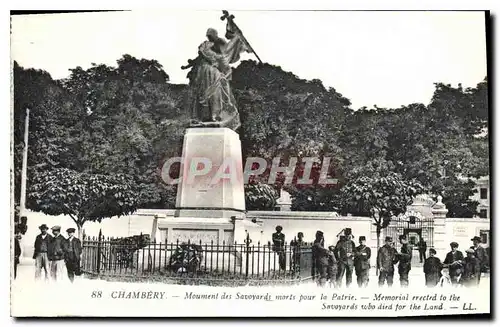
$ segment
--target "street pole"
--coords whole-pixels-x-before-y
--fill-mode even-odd
[[[26,109],[26,115],[24,135],[24,139],[23,160],[22,167],[21,184],[20,207],[20,217],[24,216],[26,211],[26,191],[27,169],[28,146],[29,119],[29,109]]]

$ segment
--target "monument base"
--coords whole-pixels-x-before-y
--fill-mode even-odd
[[[162,218],[158,220],[158,229],[160,233],[160,239],[169,243],[176,243],[189,242],[197,244],[221,244],[243,244],[248,233],[252,239],[257,240],[262,232],[262,226],[246,219],[235,219],[232,221],[226,218],[211,218],[169,217],[167,218]]]
[[[167,243],[186,242],[208,244],[215,244],[225,242],[233,242],[234,236],[234,225],[227,218],[212,218],[208,217],[204,218],[177,217],[160,219],[158,223],[158,228],[161,234],[161,238],[167,241]]]
[[[181,182],[178,187],[175,215],[158,221],[158,228],[161,234],[161,238],[169,243],[186,242],[208,244],[230,244],[236,242],[243,245],[247,234],[256,231],[260,234],[260,226],[246,219],[243,170],[241,144],[238,133],[228,128],[187,128],[184,138],[182,156],[183,161]]]

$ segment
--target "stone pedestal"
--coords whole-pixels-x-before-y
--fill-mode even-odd
[[[158,226],[162,235],[168,242],[185,241],[208,243],[241,242],[244,238],[245,231],[252,222],[246,220],[242,156],[241,145],[238,134],[229,128],[188,128],[184,137],[182,156],[182,171],[177,193],[175,216],[158,220]]]
[[[243,171],[241,144],[238,134],[229,128],[189,128],[185,134],[182,153],[183,163],[181,182],[178,188],[176,203],[177,212],[176,217],[193,217],[228,218],[232,216],[243,217],[245,210]]]

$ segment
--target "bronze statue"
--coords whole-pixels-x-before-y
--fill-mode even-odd
[[[189,103],[191,116],[191,127],[226,127],[235,130],[241,125],[235,99],[230,88],[231,72],[230,64],[237,62],[242,52],[254,52],[233,20],[234,16],[229,14],[226,10],[220,20],[227,20],[226,35],[227,41],[219,36],[215,29],[209,28],[206,34],[207,40],[198,47],[198,58],[189,61],[189,65],[181,67],[183,69],[192,68],[188,74],[190,89],[190,99]]]

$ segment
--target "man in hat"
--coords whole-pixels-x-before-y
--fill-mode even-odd
[[[57,225],[51,228],[53,236],[49,245],[49,250],[48,255],[50,263],[51,276],[54,281],[61,281],[67,273],[64,260],[65,254],[64,250],[65,246],[66,239],[60,234],[61,227]]]
[[[371,249],[366,246],[366,236],[360,236],[359,239],[360,246],[356,247],[354,263],[357,278],[357,282],[359,287],[365,287],[368,285],[369,279],[370,260],[371,254]]]
[[[39,281],[43,269],[45,273],[45,280],[48,280],[50,271],[48,253],[49,255],[49,246],[52,240],[52,236],[47,233],[48,229],[47,224],[42,224],[39,228],[41,233],[35,237],[34,250],[33,259],[35,259],[35,279]]]
[[[481,246],[481,238],[477,236],[476,236],[471,239],[472,243],[473,241],[473,246],[471,246],[471,249],[474,250],[474,254],[478,261],[479,261],[480,267],[480,271],[483,272],[487,272],[489,264],[489,259],[485,248]]]
[[[423,268],[425,276],[426,287],[435,287],[440,280],[441,276],[441,271],[443,267],[439,258],[435,257],[436,253],[435,249],[431,248],[429,251],[429,258],[426,259]]]
[[[354,268],[354,252],[356,247],[354,241],[352,241],[352,234],[350,228],[346,228],[344,231],[345,235],[341,235],[337,243],[335,251],[335,255],[337,262],[338,267],[337,274],[337,283],[339,287],[342,285],[342,280],[345,273],[346,279],[346,286],[349,287],[352,282],[352,275]]]
[[[281,270],[285,270],[286,268],[285,244],[285,234],[282,233],[283,228],[281,228],[283,227],[279,225],[275,228],[276,232],[272,234],[273,247],[273,251],[274,251],[278,254],[279,260],[279,265]]]
[[[463,272],[463,263],[464,257],[461,251],[457,250],[459,246],[457,242],[451,242],[450,245],[452,251],[448,252],[443,262],[444,266],[449,268],[449,272],[450,278],[452,284],[458,284],[458,278]]]
[[[329,255],[328,250],[324,246],[324,236],[322,231],[317,231],[315,236],[315,240],[313,244],[312,249],[313,260],[315,268],[315,275],[319,275],[318,285],[323,287],[326,283],[328,275],[328,271]]]
[[[480,262],[475,256],[475,252],[472,248],[466,249],[466,256],[464,259],[464,272],[461,279],[462,284],[467,287],[477,286],[479,284],[481,271],[480,270]]]
[[[379,278],[378,283],[379,287],[383,286],[386,281],[388,286],[391,287],[393,283],[394,270],[394,266],[398,260],[397,252],[393,245],[393,241],[392,237],[388,236],[385,239],[385,244],[378,250],[377,257],[377,267],[379,270]]]
[[[403,287],[407,287],[409,283],[408,275],[411,269],[412,247],[408,243],[406,235],[400,235],[399,240],[401,244],[401,249],[398,255],[399,263],[398,267],[398,271],[400,278],[400,285]]]
[[[80,257],[82,252],[81,241],[74,236],[75,228],[68,228],[66,231],[68,235],[68,238],[65,243],[65,260],[68,276],[71,282],[75,281],[74,280],[75,274],[78,275],[80,274]]]

